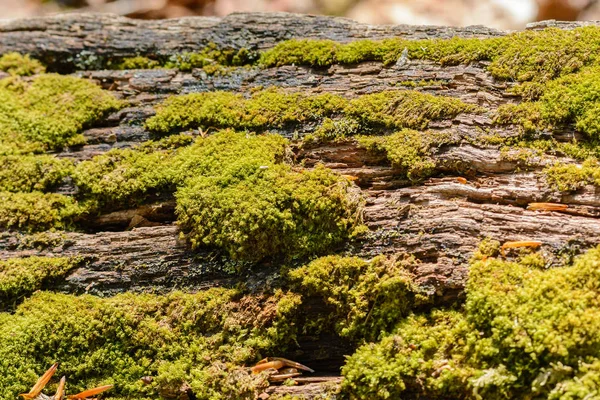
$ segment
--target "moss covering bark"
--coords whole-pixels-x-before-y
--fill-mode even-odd
[[[540,255],[526,255],[518,262],[509,262],[494,258],[483,257],[471,264],[465,308],[461,312],[437,310],[428,315],[415,315],[399,323],[394,334],[374,344],[365,345],[349,358],[343,372],[345,376],[344,391],[349,398],[365,398],[382,399],[426,394],[428,398],[472,398],[476,399],[527,398],[537,399],[594,398],[600,389],[598,329],[599,295],[597,282],[600,271],[600,248],[594,248],[575,260],[574,264],[548,270],[542,269],[545,263]]]

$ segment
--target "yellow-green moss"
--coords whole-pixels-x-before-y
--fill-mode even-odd
[[[74,77],[49,74],[37,76],[30,84],[9,78],[0,81],[0,149],[5,153],[18,152],[58,148],[68,145],[81,143],[81,137],[77,135],[83,128],[98,120],[108,112],[117,109],[121,103],[110,94],[89,81]]]
[[[430,399],[458,399],[473,398],[468,391],[467,380],[472,374],[471,370],[462,365],[463,357],[460,352],[466,345],[465,334],[467,329],[463,314],[453,311],[434,310],[430,315],[411,315],[404,321],[398,324],[395,333],[384,338],[376,343],[365,344],[349,357],[342,369],[343,378],[342,385],[342,394],[351,400],[366,399],[379,400],[423,397]]]
[[[23,76],[28,76],[38,74],[45,72],[45,67],[37,60],[33,59],[28,55],[22,55],[14,52],[12,53],[6,53],[0,57],[0,70],[8,73],[12,75]]]
[[[160,68],[160,62],[156,60],[153,60],[147,57],[140,56],[125,58],[118,63],[114,68],[119,70],[140,69],[151,69]]]
[[[157,114],[146,121],[147,128],[155,132],[166,133],[176,130],[195,128],[227,127],[238,129],[261,130],[317,122],[323,123],[316,131],[316,137],[340,137],[346,134],[369,128],[425,128],[431,120],[450,119],[463,112],[479,112],[478,108],[453,98],[436,96],[412,91],[389,91],[367,95],[351,100],[332,94],[307,95],[300,93],[288,93],[274,89],[255,92],[248,100],[241,95],[228,92],[218,92],[198,93],[168,98],[157,110]],[[331,119],[336,116],[342,119]]]
[[[114,150],[78,165],[72,176],[79,189],[78,199],[92,201],[100,208],[113,207],[124,207],[148,200],[161,193],[175,193],[179,223],[193,247],[208,246],[224,249],[233,259],[256,261],[268,256],[285,255],[291,258],[315,254],[341,243],[351,235],[360,223],[358,214],[359,196],[350,194],[350,182],[322,166],[312,171],[297,171],[285,163],[288,151],[287,140],[278,135],[258,135],[228,131],[221,131],[206,137],[198,137],[194,144],[177,149],[168,148],[170,142],[180,143],[171,137],[127,150]]]
[[[178,221],[193,246],[206,245],[222,248],[234,259],[257,261],[269,256],[283,256],[289,259],[317,254],[342,243],[352,236],[354,230],[360,223],[357,211],[360,204],[359,198],[353,199],[348,196],[349,182],[344,178],[323,167],[318,167],[311,171],[294,171],[284,164],[271,164],[261,165],[240,163],[237,169],[229,170],[219,176],[201,176],[191,179],[176,193]]]
[[[60,183],[64,178],[70,174],[73,168],[73,162],[67,159],[60,159],[50,155],[10,155],[4,156],[0,155],[0,191],[19,192],[44,191]]]
[[[295,336],[288,323],[282,332],[277,324],[285,320],[290,309],[274,312],[256,312],[265,309],[278,310],[279,301],[289,301],[289,295],[279,291],[270,296],[261,295],[245,296],[237,290],[225,289],[212,289],[194,294],[175,292],[165,296],[145,294],[124,294],[109,298],[99,298],[86,295],[79,296],[38,292],[19,306],[14,314],[0,313],[0,398],[11,399],[28,390],[48,366],[58,360],[60,375],[68,376],[68,392],[73,393],[102,384],[115,383],[115,388],[108,394],[110,399],[157,399],[159,390],[178,389],[185,381],[193,388],[197,399],[254,399],[258,389],[266,385],[265,375],[253,376],[243,366],[248,366],[267,355],[283,353],[288,345],[293,347]],[[146,386],[139,379],[146,375],[155,376],[152,385]],[[48,394],[56,389],[57,376],[48,387]]]
[[[507,398],[558,399],[593,398],[600,389],[600,284],[600,247],[590,250],[571,265],[545,270],[545,262],[539,254],[527,254],[519,262],[508,262],[486,256],[495,252],[496,245],[491,243],[481,250],[486,257],[475,257],[470,269],[465,306],[463,312],[435,311],[429,316],[412,316],[398,324],[395,332],[378,343],[365,345],[349,358],[344,369],[343,391],[351,399],[363,398],[378,399],[413,397],[494,399]]]
[[[574,191],[588,184],[593,184],[600,187],[600,164],[596,158],[589,158],[580,165],[576,164],[571,164],[557,163],[544,169],[544,174],[548,183],[555,189],[561,191]]]
[[[435,146],[451,143],[451,139],[448,135],[440,134],[428,131],[424,132],[406,129],[387,136],[358,136],[357,139],[360,146],[374,152],[380,152],[386,155],[393,167],[397,168],[407,177],[413,181],[418,181],[431,175],[434,171],[436,165],[435,160],[431,155],[431,150]]]
[[[4,310],[25,296],[30,294],[37,290],[41,289],[43,284],[62,277],[68,272],[75,267],[80,260],[76,258],[60,257],[55,258],[47,257],[31,257],[27,258],[13,258],[0,261],[0,309]]]
[[[386,91],[362,96],[352,100],[344,110],[344,114],[357,120],[364,127],[372,126],[390,128],[405,128],[422,129],[426,128],[431,120],[451,119],[460,113],[473,112],[479,112],[479,108],[465,103],[460,100],[449,97],[431,95],[414,91],[401,90],[397,91]]]
[[[185,53],[174,55],[165,64],[165,68],[176,68],[182,71],[190,71],[195,68],[199,68],[221,66],[241,66],[250,64],[258,57],[255,53],[244,48],[238,50],[230,48],[219,48],[215,43],[211,43],[200,52],[190,53]]]
[[[155,132],[166,133],[179,129],[220,127],[255,130],[269,128],[280,128],[288,124],[298,124],[320,119],[340,111],[346,102],[343,98],[330,94],[324,94],[311,96],[300,93],[287,93],[273,89],[256,92],[248,100],[241,95],[228,92],[216,92],[198,93],[168,98],[157,110],[157,114],[146,121],[147,128]]]
[[[53,228],[62,229],[72,226],[74,218],[84,211],[82,209],[73,198],[59,194],[36,192],[24,193],[0,192],[0,228],[21,230],[26,231],[40,231]]]
[[[526,133],[547,129],[551,129],[561,125],[573,123],[580,132],[584,133],[590,138],[596,141],[600,138],[600,124],[597,119],[599,108],[598,103],[600,99],[600,67],[590,67],[573,74],[567,75],[546,83],[537,102],[524,102],[520,104],[503,106],[499,108],[496,120],[499,123],[513,123],[521,125]]]
[[[585,27],[572,30],[548,29],[541,31],[527,31],[510,34],[503,37],[486,39],[468,38],[460,38],[425,40],[386,39],[381,41],[361,40],[343,44],[325,40],[290,40],[278,43],[275,47],[262,53],[259,64],[266,67],[294,64],[325,67],[334,64],[353,64],[366,61],[380,61],[387,65],[395,63],[406,48],[409,59],[422,59],[435,61],[444,64],[457,64],[483,60],[490,61],[488,69],[494,77],[507,80],[527,81],[531,80],[544,81],[576,71],[584,66],[596,63],[596,55],[600,47],[600,29],[596,27]]]
[[[326,256],[313,261],[305,267],[290,271],[290,278],[297,282],[299,292],[307,296],[317,296],[322,298],[325,303],[333,309],[322,321],[318,321],[323,332],[333,328],[340,336],[357,341],[364,340],[373,340],[389,332],[402,317],[406,316],[415,303],[415,297],[418,297],[418,289],[413,285],[412,274],[405,268],[414,262],[410,259],[387,258],[382,255],[369,261],[354,257]]]

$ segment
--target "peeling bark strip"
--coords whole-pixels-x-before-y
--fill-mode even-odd
[[[582,160],[560,147],[574,140],[585,143],[591,138],[568,122],[550,130],[540,129],[535,139],[555,141],[553,151],[538,151],[515,144],[524,136],[522,126],[498,124],[496,111],[505,104],[519,104],[522,99],[512,91],[517,82],[495,79],[488,71],[488,60],[456,65],[416,59],[400,65],[387,66],[373,61],[319,68],[294,65],[264,68],[257,66],[234,68],[223,74],[210,74],[199,68],[184,72],[176,69],[103,70],[107,61],[140,55],[166,58],[186,52],[200,51],[212,42],[221,48],[266,50],[287,39],[328,39],[343,43],[364,39],[404,38],[409,40],[502,37],[507,33],[479,26],[463,28],[416,26],[369,26],[340,18],[258,13],[234,14],[224,18],[188,18],[160,21],[142,21],[107,15],[73,14],[0,23],[0,55],[11,52],[27,53],[47,63],[48,69],[89,79],[128,104],[83,130],[86,143],[53,153],[76,164],[115,149],[132,148],[161,136],[144,125],[166,98],[176,95],[220,91],[240,93],[246,98],[261,89],[275,86],[285,93],[336,94],[348,102],[376,92],[410,90],[458,99],[469,105],[469,112],[430,120],[420,136],[428,146],[423,157],[432,170],[414,180],[388,150],[370,148],[352,133],[338,141],[307,140],[323,123],[323,118],[304,123],[261,126],[261,131],[275,132],[293,141],[291,159],[310,170],[320,164],[347,177],[365,197],[362,215],[369,232],[357,240],[337,246],[332,253],[370,259],[378,255],[411,254],[415,259],[410,271],[420,291],[432,300],[428,305],[450,305],[464,297],[469,261],[482,238],[501,241],[539,241],[548,267],[558,265],[600,242],[600,196],[590,177],[576,191],[560,191],[544,171],[557,164],[582,166]],[[0,232],[0,260],[22,257],[78,257],[78,262],[58,279],[44,280],[40,289],[75,294],[110,296],[124,292],[169,292],[175,289],[192,291],[243,284],[250,295],[258,297],[278,286],[282,278],[278,260],[260,263],[241,273],[232,273],[237,266],[220,251],[201,247],[193,252],[179,233],[173,189],[148,194],[149,201],[137,207],[116,204],[76,220],[78,231],[29,234],[13,231]],[[298,336],[300,347],[291,357],[308,364],[318,363],[321,372],[337,373],[348,350],[348,345],[334,335]],[[305,377],[298,379],[302,386],[270,386],[261,396],[289,395],[316,398],[340,385],[340,377]],[[562,23],[549,21],[528,26],[529,31],[548,28],[572,29],[597,23]],[[51,191],[76,197],[82,193],[70,177]],[[211,135],[217,128],[191,125],[184,133],[194,137]],[[309,315],[323,313],[323,303],[312,297],[305,299]],[[569,206],[548,211],[528,204],[550,202]],[[369,133],[390,134],[400,129],[378,127]],[[445,137],[439,143],[426,141],[436,135]],[[255,313],[276,312],[258,308]],[[343,118],[335,114],[334,124]]]

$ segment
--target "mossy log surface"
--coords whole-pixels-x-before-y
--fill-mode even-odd
[[[53,152],[55,156],[79,163],[115,149],[126,149],[158,138],[145,124],[147,119],[158,114],[155,107],[171,96],[218,91],[250,94],[267,87],[311,95],[330,93],[351,100],[382,91],[411,89],[421,93],[456,98],[479,109],[428,122],[427,130],[456,139],[440,144],[430,156],[435,162],[435,172],[422,179],[412,180],[383,154],[369,151],[353,137],[332,141],[296,142],[316,133],[317,123],[309,122],[269,129],[291,140],[294,160],[309,170],[320,164],[340,174],[350,176],[364,198],[362,218],[369,231],[358,239],[337,245],[332,253],[369,259],[379,255],[410,254],[418,261],[412,271],[415,283],[433,300],[428,306],[451,305],[464,300],[470,259],[484,237],[500,241],[539,240],[544,242],[542,251],[549,265],[559,265],[565,254],[578,254],[600,243],[600,197],[597,186],[585,183],[575,191],[557,191],[542,172],[554,163],[582,164],[567,154],[524,154],[523,149],[481,145],[482,134],[508,140],[522,136],[519,125],[498,125],[492,115],[503,105],[520,102],[520,97],[512,91],[518,82],[497,79],[488,71],[489,61],[476,61],[468,64],[446,65],[434,61],[414,59],[388,67],[377,61],[319,67],[296,65],[262,68],[252,66],[235,69],[223,74],[211,74],[198,67],[189,71],[167,69],[103,70],[108,60],[141,56],[164,59],[185,52],[199,52],[208,45],[262,52],[288,39],[328,39],[343,43],[364,39],[404,38],[408,40],[503,37],[508,33],[482,27],[370,26],[339,18],[278,14],[234,14],[224,18],[189,18],[161,21],[137,21],[110,15],[68,15],[0,22],[0,55],[11,52],[28,54],[44,63],[48,71],[80,77],[92,81],[127,103],[125,107],[103,117],[81,131],[86,143]],[[175,290],[193,291],[244,284],[250,293],[259,294],[279,284],[281,265],[273,261],[259,263],[248,270],[233,274],[227,256],[210,248],[192,248],[180,235],[173,193],[163,193],[148,204],[104,209],[77,219],[77,229],[59,233],[51,232],[44,238],[13,230],[0,231],[0,260],[22,257],[80,257],[80,261],[61,278],[44,282],[41,289],[76,294],[110,296],[125,292],[165,293]],[[285,354],[307,363],[320,362],[328,374],[342,363],[346,348],[325,334],[316,345],[314,338],[298,338],[303,351]],[[307,385],[269,387],[265,393],[320,398],[324,391],[322,383],[307,381]],[[567,123],[551,133],[556,141],[584,140],[583,134]],[[570,205],[563,213],[527,211],[528,203],[551,202]],[[549,21],[529,26],[528,31],[551,27],[570,29],[595,23],[561,23]],[[66,195],[78,194],[78,187],[69,177],[52,191]],[[208,134],[200,128],[186,131],[195,138]],[[327,357],[311,355],[325,349],[330,350]]]

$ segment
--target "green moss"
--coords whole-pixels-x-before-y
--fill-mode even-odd
[[[74,218],[84,211],[73,198],[59,194],[35,192],[25,193],[0,192],[0,227],[7,229],[14,229],[28,231],[40,231],[53,228],[62,229],[72,226]]]
[[[0,191],[19,192],[43,191],[52,188],[61,182],[72,171],[73,165],[72,161],[65,159],[61,159],[48,155],[25,155],[15,156],[11,155],[5,156],[0,155]]]
[[[12,53],[6,53],[0,57],[0,70],[8,73],[12,75],[23,76],[28,76],[38,74],[45,72],[45,67],[37,60],[30,58],[29,55],[22,55],[14,52]]]
[[[545,270],[545,262],[539,254],[525,254],[518,263],[487,257],[475,257],[470,269],[465,306],[463,312],[435,311],[429,316],[412,316],[398,324],[395,332],[378,343],[365,345],[349,358],[343,370],[344,377],[343,390],[350,398],[368,398],[379,399],[424,396],[428,398],[483,398],[490,399],[513,398],[592,398],[598,393],[600,378],[598,367],[600,359],[600,318],[600,246],[576,259],[573,264]],[[484,244],[482,253],[495,253],[496,244]]]
[[[248,100],[241,95],[228,92],[216,92],[198,93],[168,98],[157,110],[157,114],[146,121],[147,128],[155,132],[166,133],[179,129],[221,127],[240,129],[258,130],[268,128],[280,128],[288,124],[298,124],[318,120],[340,111],[345,104],[345,100],[338,96],[327,94],[311,96],[300,93],[287,93],[275,89],[256,92]]]
[[[278,303],[283,300],[289,303],[289,296],[282,292],[266,295],[245,296],[236,290],[218,288],[191,294],[175,292],[165,296],[129,293],[109,298],[98,298],[87,295],[79,296],[38,292],[19,306],[13,315],[0,312],[0,397],[9,399],[27,391],[48,367],[58,359],[60,375],[67,376],[69,393],[104,384],[114,383],[116,387],[107,395],[114,399],[156,399],[157,393],[177,389],[185,382],[191,386],[197,399],[254,399],[258,389],[266,385],[265,375],[253,376],[241,366],[250,365],[266,355],[283,353],[287,346],[293,346],[295,337],[290,330],[280,331],[277,324],[286,319],[285,313],[255,311],[266,309],[278,309]],[[145,387],[140,378],[149,375],[154,377],[153,384]],[[47,391],[52,393],[58,378],[54,378]]]
[[[387,136],[358,136],[357,138],[359,145],[373,152],[379,152],[385,154],[393,167],[399,169],[401,173],[412,181],[418,181],[429,176],[433,173],[436,166],[435,159],[431,156],[433,147],[443,145],[451,142],[450,138],[443,134],[439,134],[432,132],[421,132],[413,130],[406,129]]]
[[[25,249],[33,249],[42,250],[50,248],[53,248],[67,244],[72,243],[72,241],[68,240],[65,232],[46,231],[44,232],[40,232],[21,235],[18,237],[19,241],[17,248],[20,250]]]
[[[459,352],[467,344],[463,336],[467,330],[463,315],[457,312],[447,311],[434,311],[429,315],[411,316],[399,324],[395,334],[387,336],[379,342],[364,345],[348,358],[342,372],[344,379],[342,383],[342,393],[349,399],[394,399],[420,397],[431,399],[459,399],[468,398],[467,381],[471,374],[471,370],[461,365],[463,359]]]
[[[340,336],[357,341],[364,340],[373,340],[390,331],[401,318],[406,315],[414,305],[418,291],[412,281],[412,274],[405,268],[415,262],[410,259],[399,259],[380,256],[368,261],[353,257],[328,256],[320,258],[301,268],[290,271],[289,275],[298,285],[298,291],[308,296],[320,296],[328,306],[332,307],[333,312],[328,313],[320,329],[327,330],[331,324],[335,324],[334,329]]]
[[[295,64],[298,65],[321,66],[327,66],[333,64],[337,58],[335,58],[336,50],[341,46],[337,43],[329,40],[305,40],[291,39],[278,44],[273,48],[261,54],[259,64],[264,67],[270,67]]]
[[[556,79],[545,84],[543,91],[536,102],[526,102],[516,105],[503,106],[499,108],[496,120],[499,123],[513,123],[521,125],[526,133],[547,129],[551,129],[564,124],[574,123],[576,128],[590,138],[596,141],[600,138],[600,125],[597,121],[598,106],[600,86],[600,68],[584,68],[579,72]]]
[[[368,61],[380,61],[387,65],[395,63],[406,48],[409,59],[422,59],[435,61],[445,65],[483,61],[490,61],[488,69],[493,76],[500,79],[522,81],[543,81],[574,72],[584,66],[596,64],[596,55],[599,49],[600,28],[596,27],[585,27],[572,30],[552,29],[518,32],[498,38],[483,39],[471,38],[459,38],[428,40],[407,40],[395,38],[380,41],[362,40],[342,44],[326,40],[290,40],[278,43],[275,47],[261,54],[259,64],[265,67],[288,65],[292,64],[324,67],[334,64],[352,64]]]
[[[241,95],[228,92],[218,92],[198,93],[168,98],[157,110],[157,114],[146,121],[147,128],[155,132],[166,133],[177,130],[195,128],[227,127],[237,129],[262,130],[315,122],[322,122],[314,134],[319,138],[337,138],[368,128],[425,128],[431,120],[450,119],[463,112],[479,112],[478,108],[453,98],[435,96],[412,91],[389,91],[367,95],[349,101],[342,97],[330,94],[310,95],[299,93],[288,93],[274,89],[255,92],[248,100]]]
[[[98,120],[108,112],[116,109],[121,105],[113,96],[89,81],[73,77],[50,74],[37,76],[31,83],[12,80],[1,80],[0,91],[0,148],[4,153],[19,152],[57,148],[81,143],[81,136],[76,136],[83,128]]]
[[[580,165],[576,164],[571,164],[557,163],[544,169],[544,174],[548,183],[555,189],[561,191],[574,191],[579,189],[588,184],[593,184],[600,187],[600,164],[596,158],[589,158]]]
[[[164,66],[168,68],[177,68],[182,71],[190,71],[195,68],[236,66],[243,66],[253,63],[257,57],[256,53],[244,48],[238,50],[230,48],[220,49],[215,43],[211,43],[200,52],[192,53],[185,53],[172,56],[170,60]]]
[[[180,225],[193,246],[206,245],[222,248],[234,259],[258,261],[266,257],[282,255],[289,259],[317,254],[342,243],[351,236],[359,221],[357,210],[359,202],[348,197],[349,181],[323,167],[318,167],[314,170],[297,172],[284,165],[269,164],[261,166],[251,163],[218,176],[201,176],[191,179],[177,193],[177,212]]]
[[[28,295],[41,288],[47,282],[63,277],[68,272],[73,269],[80,260],[75,258],[61,257],[57,258],[43,257],[30,257],[28,258],[13,258],[0,261],[0,308],[4,310],[8,306],[12,304],[24,296]]]
[[[390,128],[402,128],[425,129],[431,120],[451,119],[460,113],[471,112],[476,112],[480,110],[475,106],[466,104],[457,99],[440,96],[435,96],[414,91],[387,91],[373,94],[365,95],[351,101],[344,111],[345,115],[354,118],[360,122],[361,126],[370,126]]]
[[[137,69],[151,69],[160,68],[160,62],[143,56],[138,56],[134,57],[126,58],[116,65],[114,69],[122,70]]]

